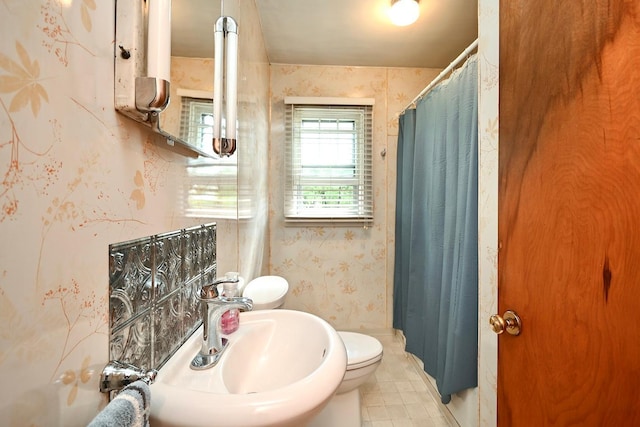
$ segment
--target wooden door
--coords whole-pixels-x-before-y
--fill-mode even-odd
[[[499,259],[499,311],[514,310],[522,318],[522,332],[520,336],[500,335],[498,342],[498,426],[640,426],[640,0],[503,0],[500,4]]]

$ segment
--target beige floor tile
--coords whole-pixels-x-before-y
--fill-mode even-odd
[[[378,391],[380,391],[379,384],[375,381],[375,377],[374,379],[367,382],[360,387],[360,392],[363,393],[368,393]]]
[[[414,422],[410,419],[393,419],[392,421],[393,427],[414,427]]]
[[[411,392],[415,391],[414,385],[413,385],[411,381],[400,381],[400,380],[395,382],[396,387],[398,392]]]
[[[364,393],[362,396],[361,402],[361,406],[366,406],[364,407],[373,406],[379,406],[384,405],[384,401],[381,392],[375,392],[371,393]]]
[[[452,427],[458,424],[451,424],[440,403],[432,394],[420,367],[417,367],[413,357],[404,352],[404,345],[401,338],[389,334],[376,336],[384,346],[383,359],[375,373],[360,389],[361,397],[362,427]]]
[[[393,381],[394,377],[391,374],[391,373],[383,369],[378,369],[374,374],[378,382],[389,381]]]
[[[416,372],[414,371],[416,370],[410,370],[405,373],[405,378],[410,381],[423,381],[421,375]]]
[[[395,421],[397,420],[406,419],[406,420],[410,419],[407,412],[404,404],[392,404],[390,405],[386,405],[387,410],[391,420]]]
[[[410,381],[415,391],[427,391],[428,389],[423,379],[417,379],[419,380],[414,380]]]
[[[410,418],[422,420],[431,418],[431,416],[425,407],[425,406],[419,403],[413,403],[409,404],[405,404],[405,408]]]
[[[386,406],[382,405],[383,406],[371,406],[367,407],[370,421],[374,421],[391,420],[388,412]]]
[[[420,398],[416,391],[412,391],[410,392],[400,392],[400,395],[404,404],[411,404],[420,403]]]
[[[381,392],[385,405],[399,405],[403,404],[402,398],[398,392]]]
[[[398,391],[396,384],[394,381],[382,381],[378,383],[380,392],[385,393],[393,392],[397,393]]]
[[[431,419],[432,421],[432,427],[451,427],[451,424],[446,417],[442,416],[440,417],[435,417]]]
[[[422,403],[425,407],[430,417],[434,418],[438,418],[443,416],[444,415],[440,406],[437,402],[433,401],[429,401],[428,399],[424,399],[423,398]]]

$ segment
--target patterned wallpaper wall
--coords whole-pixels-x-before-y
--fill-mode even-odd
[[[214,221],[218,222],[218,266],[221,272],[242,268],[244,261],[252,266],[248,273],[265,268],[265,254],[242,242],[265,241],[267,213],[257,214],[262,202],[257,203],[253,217],[242,225],[242,237],[236,222],[186,217],[182,211],[182,191],[189,183],[184,158],[167,149],[164,140],[113,110],[114,0],[0,0],[0,378],[0,426],[84,426],[107,401],[98,391],[97,376],[109,359],[108,299],[109,276],[108,245]],[[240,12],[246,29],[240,33],[240,71],[241,85],[239,97],[252,100],[252,106],[239,111],[239,120],[245,124],[246,153],[267,153],[268,65],[259,27],[254,2],[241,2]],[[263,195],[254,193],[254,198],[266,200],[266,165],[261,173],[249,172],[238,179],[254,179]]]
[[[499,0],[479,0],[479,141],[479,303],[479,382],[477,392],[479,399],[478,408],[472,408],[478,426],[491,427],[497,425],[497,394],[497,335],[487,327],[489,317],[497,312],[498,214],[498,179],[499,67]]]

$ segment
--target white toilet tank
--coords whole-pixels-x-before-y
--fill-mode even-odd
[[[262,276],[249,281],[242,291],[242,296],[252,299],[253,303],[253,310],[273,309],[281,307],[284,303],[289,287],[287,280],[279,276]]]

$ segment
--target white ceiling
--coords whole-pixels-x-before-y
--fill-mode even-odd
[[[386,14],[392,0],[255,0],[260,18],[268,56],[270,63],[294,64],[360,66],[444,68],[477,37],[477,0],[420,0],[421,15],[417,22],[407,27],[396,27],[391,24]],[[204,0],[202,5],[191,12],[186,5],[193,4],[195,0],[173,0],[174,14],[173,39],[191,38],[181,46],[176,43],[172,45],[173,55],[211,57],[205,52],[213,52],[212,36],[207,36],[204,42],[197,35],[197,29],[212,29],[215,19],[219,14],[219,2]],[[242,21],[238,27],[242,32]]]

